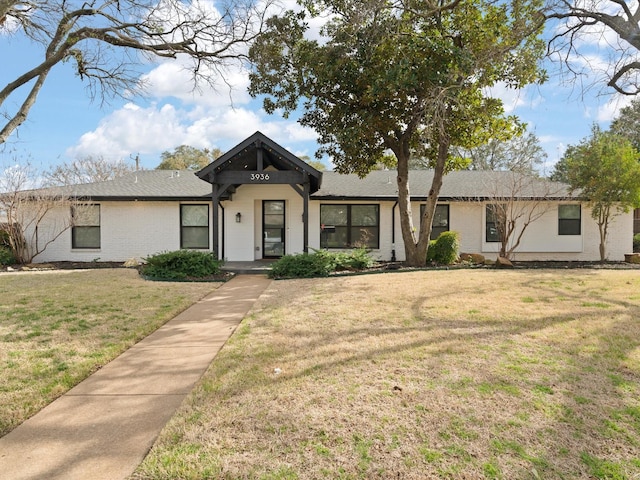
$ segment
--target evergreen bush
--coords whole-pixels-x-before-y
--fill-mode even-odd
[[[633,252],[635,253],[639,253],[640,251],[640,233],[639,233],[633,236]]]
[[[6,266],[15,264],[16,260],[14,255],[12,251],[8,246],[0,245],[0,265]]]
[[[301,278],[320,277],[327,276],[336,271],[351,270],[362,270],[371,267],[374,262],[365,248],[357,248],[350,252],[332,252],[325,250],[313,250],[313,253],[309,253],[292,255],[286,255],[272,264],[269,274],[270,278]]]
[[[373,259],[370,255],[367,249],[363,248],[357,248],[348,254],[345,263],[346,268],[350,270],[363,270],[372,267],[375,263]]]
[[[194,280],[207,278],[219,274],[223,265],[223,261],[217,259],[212,253],[188,250],[177,250],[179,251],[162,252],[148,257],[144,259],[146,264],[142,266],[141,271],[142,275],[155,279],[170,280]]]
[[[431,240],[427,254],[427,261],[442,265],[450,265],[456,262],[459,257],[459,236],[458,232],[452,231],[445,231],[440,234],[436,240]]]
[[[311,254],[307,253],[291,255],[285,255],[271,265],[271,269],[269,273],[269,277],[274,278],[307,278],[328,276],[331,272],[335,271],[335,265],[334,260],[331,256],[316,252]]]

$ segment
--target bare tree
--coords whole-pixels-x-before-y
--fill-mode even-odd
[[[114,162],[106,160],[102,157],[90,157],[63,163],[59,165],[53,166],[47,171],[43,173],[44,179],[44,184],[52,186],[61,186],[94,182],[110,180],[128,173],[135,171],[135,167],[120,160]]]
[[[532,131],[505,141],[497,139],[491,139],[485,144],[470,149],[454,149],[457,155],[470,160],[469,170],[507,170],[526,174],[535,175],[536,169],[543,164],[547,156],[540,144],[538,137]]]
[[[73,61],[78,76],[87,82],[92,98],[98,95],[104,100],[107,96],[129,94],[140,87],[138,66],[156,57],[178,59],[192,74],[195,86],[201,81],[213,83],[229,62],[244,59],[248,44],[262,28],[263,16],[269,3],[253,4],[253,0],[221,2],[192,1],[168,0],[0,0],[0,33],[4,35],[20,35],[43,45],[42,59],[28,71],[15,73],[15,78],[0,89],[0,114],[5,118],[4,125],[0,124],[0,144],[4,143],[16,128],[24,122],[51,70],[61,62]],[[5,61],[2,69],[9,68]]]
[[[608,86],[625,95],[635,95],[640,93],[640,8],[638,2],[627,0],[587,0],[578,2],[571,0],[549,0],[546,16],[548,20],[557,20],[560,24],[552,23],[554,34],[550,42],[550,53],[557,55],[573,75],[588,74],[593,80],[593,73],[600,69],[606,80]],[[587,51],[588,44],[598,42],[600,60],[595,60],[593,50]],[[607,65],[597,65],[603,59]]]
[[[510,259],[520,245],[526,231],[530,225],[540,219],[557,204],[548,200],[552,197],[567,192],[567,186],[530,175],[514,172],[503,172],[494,176],[492,182],[485,187],[490,192],[487,205],[487,236],[500,243],[499,256]]]
[[[29,263],[67,230],[73,226],[72,208],[82,209],[82,202],[68,198],[61,189],[35,189],[39,176],[33,167],[28,164],[9,166],[0,171],[0,229],[6,232],[9,245],[18,263]]]

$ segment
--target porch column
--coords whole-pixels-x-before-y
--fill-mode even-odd
[[[212,230],[213,236],[212,249],[216,259],[220,259],[219,256],[219,227],[218,223],[219,207],[219,185],[214,183],[213,182],[212,195],[212,213],[213,223]]]
[[[309,176],[305,171],[304,176],[303,190],[304,188],[303,197],[303,252],[308,254],[309,232],[309,227],[308,222],[309,218],[309,205],[310,187]]]

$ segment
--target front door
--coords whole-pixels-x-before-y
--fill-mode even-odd
[[[280,200],[263,200],[263,258],[279,258],[285,254],[285,202]]]

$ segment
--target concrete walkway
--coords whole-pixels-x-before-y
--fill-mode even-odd
[[[251,307],[271,281],[261,275],[240,275],[228,282],[160,328],[8,434],[0,439],[0,478],[13,479],[116,480],[128,477],[144,458],[159,433]]]

